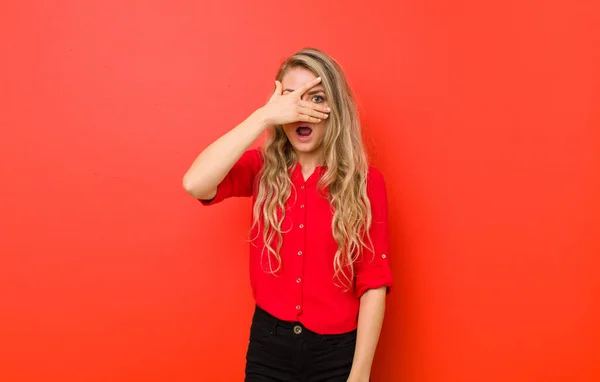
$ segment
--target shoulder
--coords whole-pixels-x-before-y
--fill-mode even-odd
[[[238,162],[243,163],[249,165],[254,168],[260,168],[263,164],[263,155],[261,149],[249,149],[243,153]]]
[[[371,209],[376,216],[379,216],[384,213],[387,208],[387,193],[385,181],[383,174],[379,170],[372,166],[369,166],[367,176],[367,195],[371,203]]]
[[[262,151],[262,149],[256,148],[252,148],[247,150],[246,150],[242,156],[248,159],[253,160],[258,160],[262,161],[263,156]]]
[[[372,166],[369,166],[367,176],[367,192],[368,196],[372,201],[377,200],[384,200],[387,198],[386,193],[386,185],[385,180],[383,174],[379,170]]]
[[[368,166],[367,179],[367,183],[368,187],[381,187],[385,188],[385,180],[383,174],[376,168],[372,166]]]

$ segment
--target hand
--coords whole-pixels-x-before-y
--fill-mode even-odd
[[[282,83],[276,80],[276,89],[267,104],[260,109],[260,111],[267,125],[281,125],[301,121],[312,123],[318,123],[327,118],[328,118],[329,107],[315,103],[302,100],[302,95],[307,91],[321,82],[320,77],[304,84],[299,88],[290,93],[282,95]]]

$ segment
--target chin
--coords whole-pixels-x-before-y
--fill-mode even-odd
[[[306,154],[310,154],[317,153],[320,148],[322,146],[313,142],[298,142],[290,141],[291,144],[294,150],[298,153]]]
[[[311,153],[317,150],[316,149],[316,148],[311,145],[309,146],[305,144],[292,144],[293,149],[297,152],[304,153]]]

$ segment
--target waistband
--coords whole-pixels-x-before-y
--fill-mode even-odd
[[[308,338],[318,338],[324,340],[330,339],[335,340],[352,339],[356,338],[357,331],[355,330],[346,333],[338,334],[319,334],[306,328],[303,324],[297,321],[287,321],[281,320],[256,305],[252,324],[261,326],[267,329],[273,333],[283,335],[300,336]]]

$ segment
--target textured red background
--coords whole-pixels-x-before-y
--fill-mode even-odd
[[[305,45],[324,49],[342,63],[358,97],[373,163],[385,174],[389,188],[393,263],[396,281],[374,369],[373,381],[412,382],[592,382],[600,380],[600,4],[596,1],[369,1],[51,1],[4,1],[0,6],[0,380],[8,382],[37,381],[241,381],[252,306],[248,280],[246,232],[249,222],[250,200],[234,200],[206,210],[183,193],[180,179],[196,154],[269,98],[279,62]]]

